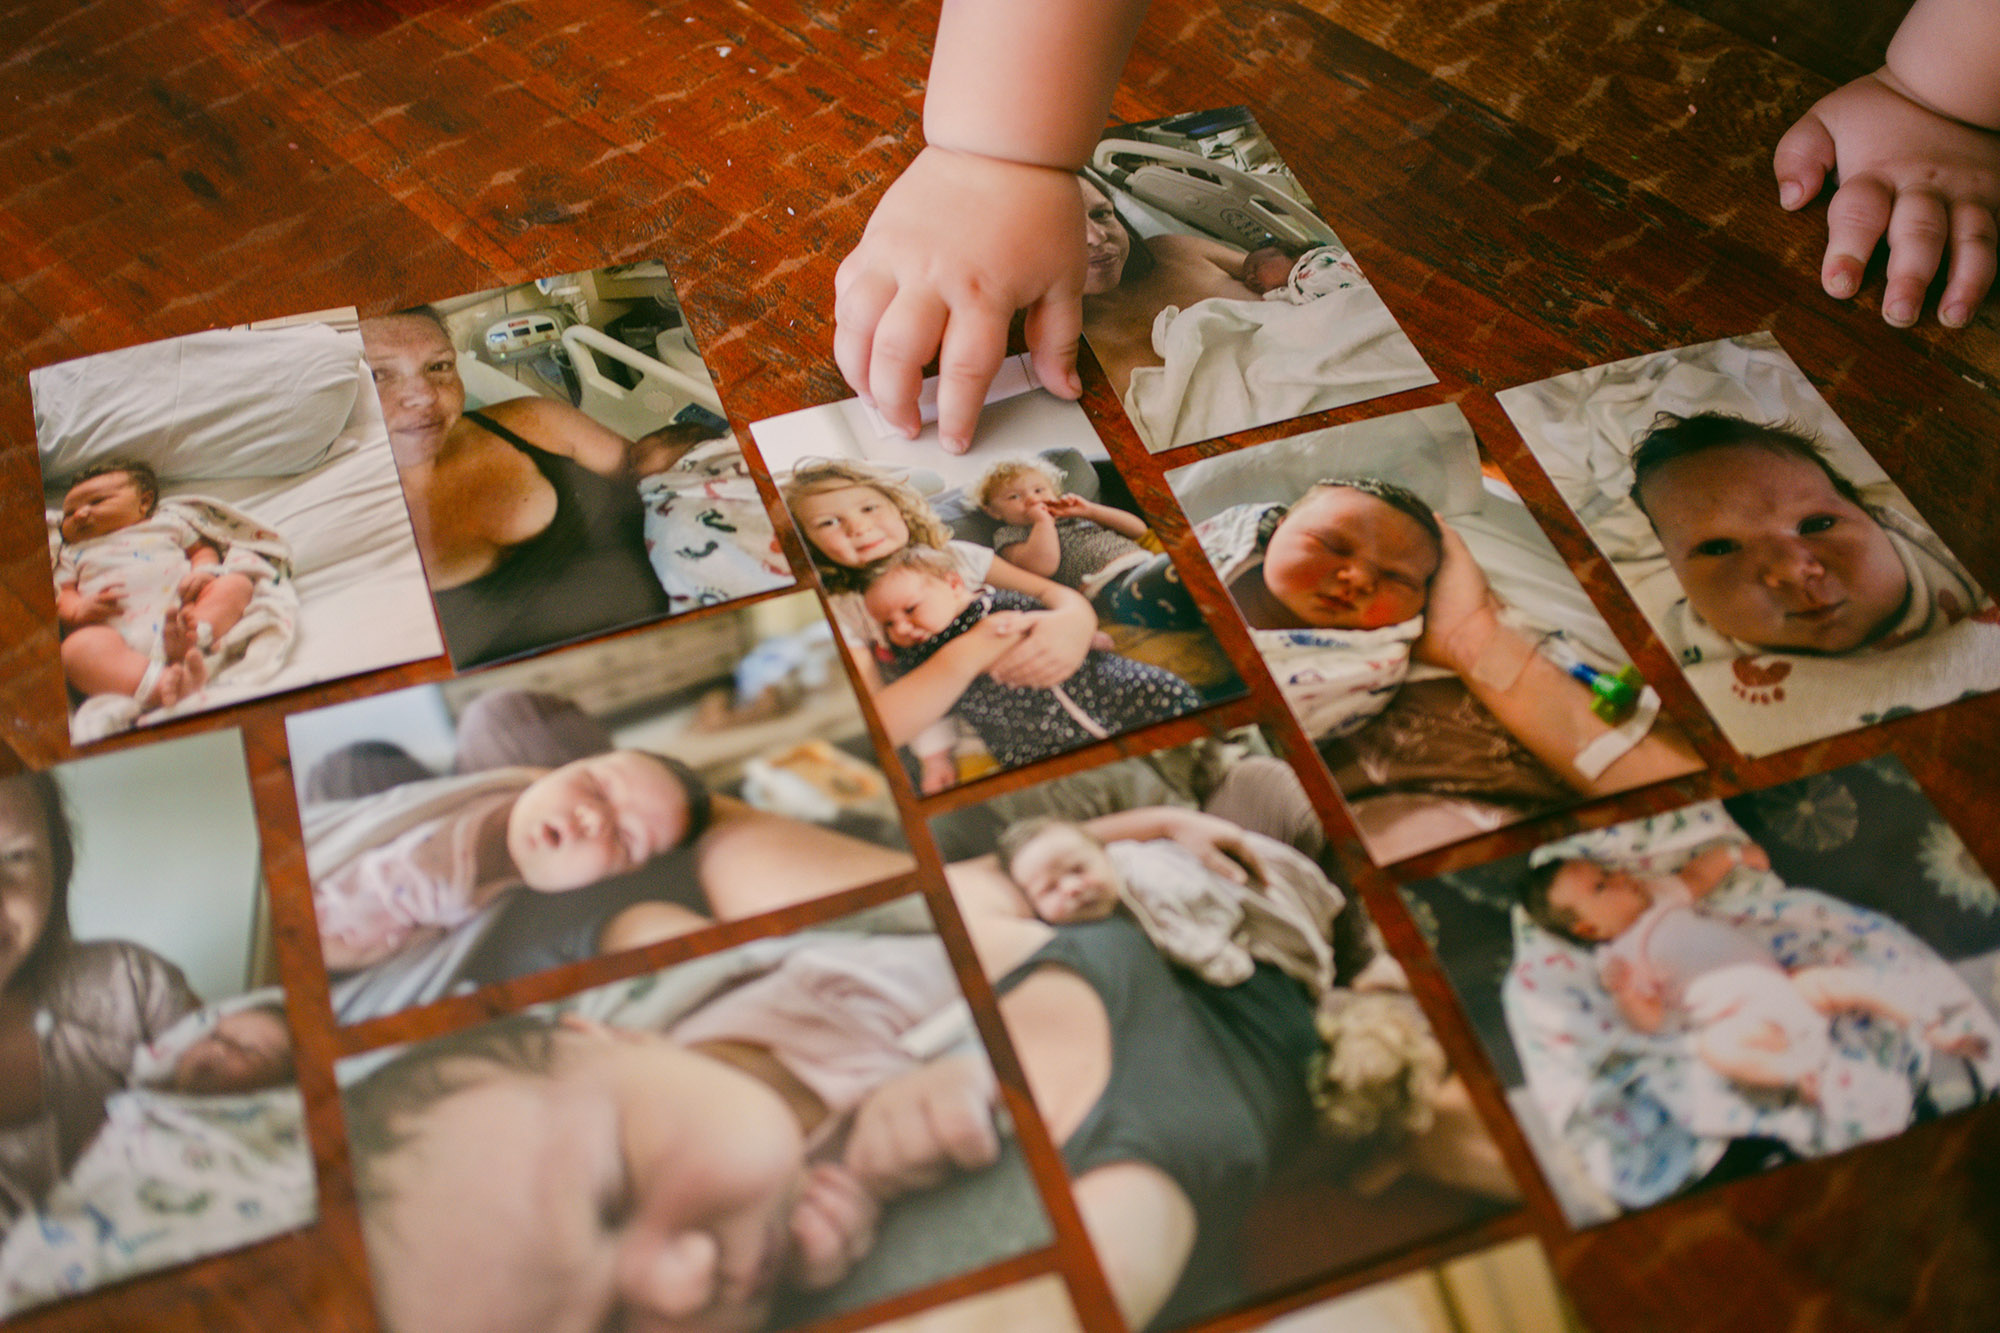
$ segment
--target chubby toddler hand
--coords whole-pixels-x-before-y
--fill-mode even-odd
[[[968,449],[986,392],[1005,353],[1009,325],[1015,310],[1026,310],[1025,334],[1037,380],[1058,395],[1075,399],[1082,391],[1075,367],[1085,269],[1084,209],[1074,175],[1066,171],[932,146],[926,147],[881,198],[856,249],[842,262],[835,279],[835,357],[848,383],[891,423],[913,438],[920,430],[919,395],[925,365],[935,354],[939,361],[939,433],[944,449],[957,454]]]
[[[1858,293],[1866,264],[1877,244],[1886,238],[1889,252],[1881,312],[1889,324],[1906,327],[1917,321],[1927,289],[1942,264],[1948,276],[1937,307],[1940,324],[1959,328],[1970,320],[1993,282],[1996,266],[1996,210],[2000,210],[2000,134],[1954,119],[1923,104],[1887,68],[1852,81],[1819,101],[1780,139],[1773,158],[1782,206],[1794,211],[1816,197],[1830,171],[1839,184],[1827,209],[1828,244],[1821,270],[1822,287],[1832,296],[1844,299]]]
[[[822,1290],[842,1280],[874,1244],[881,1208],[859,1178],[845,1167],[834,1163],[817,1163],[808,1167],[790,1218],[792,1281],[805,1290]]]
[[[844,1154],[845,1165],[878,1200],[939,1183],[954,1169],[977,1169],[997,1160],[1001,1145],[992,1110],[996,1095],[992,1073],[981,1059],[948,1055],[892,1078],[877,1088],[858,1108]]]

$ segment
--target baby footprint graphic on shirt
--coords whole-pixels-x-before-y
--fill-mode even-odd
[[[1792,672],[1792,664],[1781,660],[1774,660],[1765,665],[1752,658],[1739,658],[1733,664],[1733,690],[1738,697],[1752,704],[1772,704],[1782,702],[1785,696],[1781,682]]]

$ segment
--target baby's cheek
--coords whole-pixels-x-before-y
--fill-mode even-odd
[[[1416,612],[1408,607],[1408,599],[1395,591],[1379,591],[1358,609],[1359,629],[1377,629],[1406,620]]]

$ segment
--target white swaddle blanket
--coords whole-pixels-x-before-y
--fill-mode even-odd
[[[1302,304],[1210,297],[1183,308],[1168,306],[1154,319],[1152,345],[1165,364],[1134,369],[1124,400],[1126,411],[1148,449],[1156,452],[1250,427],[1434,383],[1435,378],[1372,286],[1364,282],[1330,290]]]

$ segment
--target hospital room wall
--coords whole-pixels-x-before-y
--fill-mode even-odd
[[[78,858],[70,896],[71,929],[77,939],[122,939],[141,944],[179,965],[203,1000],[214,1001],[246,990],[260,885],[258,840],[239,733],[232,729],[75,762],[58,772],[76,836]]]

